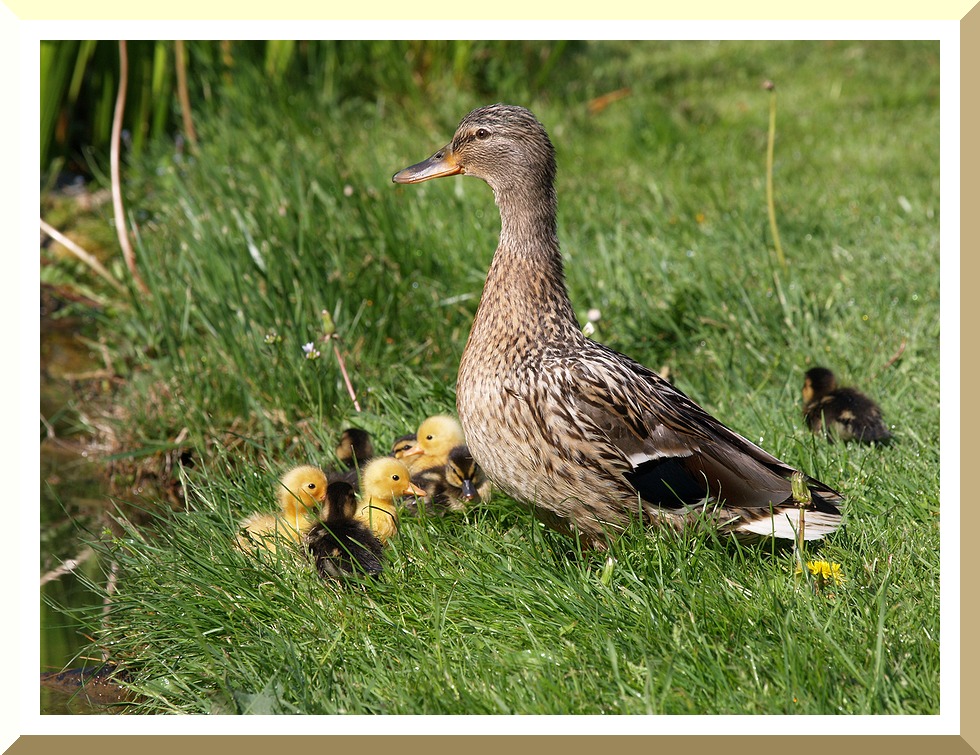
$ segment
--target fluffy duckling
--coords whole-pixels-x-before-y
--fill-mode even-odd
[[[814,433],[823,432],[831,442],[836,438],[846,441],[888,443],[892,436],[882,417],[880,409],[874,401],[856,389],[848,387],[838,387],[835,374],[825,367],[814,367],[805,373],[802,391],[804,417],[810,430]]]
[[[450,453],[447,462],[445,476],[450,496],[461,502],[464,506],[470,503],[478,503],[487,498],[490,492],[490,482],[483,471],[473,458],[468,446],[463,445],[455,447]]]
[[[345,482],[357,489],[359,482],[358,470],[364,466],[374,455],[374,448],[369,433],[357,428],[347,428],[342,432],[340,441],[335,450],[335,454],[341,465],[342,470],[329,470],[328,475],[329,482]]]
[[[490,483],[483,471],[475,461],[466,445],[455,446],[449,453],[446,464],[440,467],[432,467],[413,474],[411,481],[426,491],[425,501],[432,506],[430,511],[439,514],[462,511],[471,503],[478,503],[489,494]],[[416,510],[415,502],[406,502],[405,509],[411,512]]]
[[[455,447],[464,443],[463,431],[458,421],[449,415],[435,415],[426,419],[420,424],[416,437],[416,443],[402,454],[401,459],[413,474],[425,469],[436,467],[444,467],[447,462],[450,451]]]
[[[342,433],[340,442],[336,448],[335,453],[341,464],[347,469],[354,469],[363,465],[374,456],[374,448],[369,432],[354,427],[345,429]]]
[[[410,433],[396,438],[391,447],[391,456],[397,459],[402,459],[405,453],[416,445],[417,437],[416,433]]]
[[[321,512],[320,519],[303,537],[303,542],[310,554],[321,578],[342,578],[356,573],[377,576],[382,572],[382,543],[371,531],[365,523],[355,518],[359,507],[353,487],[345,482],[332,482],[327,489],[327,501]]]
[[[402,461],[389,457],[377,457],[363,468],[361,484],[361,500],[355,518],[366,524],[381,542],[385,543],[397,533],[398,519],[396,499],[407,495],[424,496],[425,491],[414,485],[407,467]]]
[[[394,183],[412,184],[445,176],[470,175],[491,186],[501,217],[500,236],[460,365],[457,384],[457,411],[469,448],[494,485],[516,499],[526,502],[548,525],[579,538],[584,547],[602,548],[636,516],[646,523],[681,527],[705,520],[721,533],[751,539],[763,536],[797,539],[801,512],[791,492],[795,470],[724,425],[654,371],[584,336],[568,297],[557,231],[556,161],[554,148],[542,124],[526,108],[497,104],[475,109],[462,119],[450,143],[425,160],[393,175]],[[842,495],[814,478],[806,478],[812,501],[805,515],[805,538],[820,539],[840,527]]]
[[[242,550],[250,550],[258,545],[273,553],[277,550],[275,541],[279,538],[300,542],[302,536],[313,524],[312,516],[320,509],[326,500],[327,480],[323,471],[316,466],[303,465],[292,468],[282,476],[277,493],[279,511],[275,514],[256,512],[240,521],[237,543]]]

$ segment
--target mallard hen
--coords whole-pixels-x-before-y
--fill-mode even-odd
[[[302,538],[321,579],[342,578],[352,574],[380,575],[382,568],[382,543],[363,522],[355,518],[359,507],[353,486],[345,482],[333,482],[327,488],[327,500],[321,512],[319,521],[310,528]]]
[[[796,539],[801,512],[792,497],[790,478],[795,470],[722,424],[652,370],[590,339],[581,332],[567,293],[557,234],[556,162],[554,148],[542,124],[525,108],[499,104],[476,109],[462,119],[450,143],[430,157],[393,175],[393,182],[407,184],[460,173],[480,178],[491,186],[501,217],[500,237],[457,376],[457,410],[471,453],[497,487],[530,506],[550,526],[580,538],[584,546],[601,548],[637,514],[646,522],[680,525],[707,518],[721,533],[750,538],[764,536]],[[839,527],[841,495],[816,479],[806,478],[813,499],[805,516],[805,539],[820,539]]]
[[[851,387],[838,387],[836,377],[832,371],[823,367],[814,367],[805,373],[802,391],[804,417],[810,430],[815,433],[823,432],[829,440],[888,443],[892,436],[876,403],[866,395]]]

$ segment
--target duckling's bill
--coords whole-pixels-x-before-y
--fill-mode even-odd
[[[418,456],[422,456],[425,452],[421,445],[416,441],[412,446],[402,451],[400,457],[403,461],[408,458]]]
[[[462,498],[467,502],[472,502],[478,498],[478,492],[472,480],[468,479],[464,479],[462,482]]]
[[[406,495],[410,494],[418,497],[423,498],[427,495],[426,491],[413,483],[409,483],[409,484],[406,490]]]
[[[393,183],[406,184],[412,184],[431,179],[459,174],[463,172],[462,166],[458,163],[450,146],[449,144],[425,160],[401,170],[392,177]]]

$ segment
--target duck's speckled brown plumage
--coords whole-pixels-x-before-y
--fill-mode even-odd
[[[554,150],[544,128],[526,108],[496,104],[473,111],[462,120],[450,144],[427,160],[393,176],[396,183],[412,183],[446,175],[465,174],[481,178],[491,186],[501,215],[500,239],[460,366],[457,388],[457,411],[471,452],[495,485],[514,498],[527,502],[547,524],[599,547],[637,515],[649,523],[681,524],[705,516],[724,533],[795,538],[799,511],[790,493],[793,469],[724,426],[654,372],[582,335],[566,291],[557,235]],[[808,477],[813,501],[806,515],[805,535],[809,540],[822,537],[840,526],[839,493]]]
[[[892,439],[891,433],[883,419],[880,409],[874,401],[856,389],[848,387],[838,387],[835,375],[830,369],[815,366],[805,374],[802,392],[804,405],[802,410],[809,429],[815,433],[823,432],[829,440],[856,441],[860,442],[886,444]]]

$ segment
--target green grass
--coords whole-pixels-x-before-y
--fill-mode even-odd
[[[89,611],[90,631],[133,671],[135,686],[148,697],[140,712],[365,713],[937,713],[939,709],[939,223],[938,44],[878,42],[587,43],[568,48],[543,84],[519,73],[539,57],[516,56],[493,90],[437,83],[409,97],[329,98],[315,82],[277,96],[248,71],[196,116],[201,153],[178,159],[160,143],[149,160],[130,167],[130,209],[140,226],[136,252],[151,292],[103,319],[128,382],[119,397],[130,454],[170,448],[182,430],[184,510],[165,514],[151,497],[138,526],[126,522],[101,544],[100,564],[118,563],[121,575],[108,620]],[[340,429],[354,422],[373,432],[382,446],[432,412],[453,410],[455,372],[496,240],[498,219],[489,188],[470,178],[394,188],[390,175],[442,147],[467,109],[496,99],[526,103],[547,126],[559,153],[559,227],[575,310],[601,309],[596,338],[656,368],[668,363],[679,387],[734,429],[846,494],[845,527],[813,553],[843,566],[846,583],[817,591],[790,550],[739,547],[704,536],[630,531],[616,544],[611,574],[602,555],[573,553],[571,542],[540,528],[518,504],[500,496],[460,518],[406,520],[377,584],[324,585],[302,558],[248,558],[231,547],[236,520],[256,508],[270,508],[277,474],[295,462],[329,463]],[[889,449],[829,445],[802,426],[798,393],[806,367],[823,363],[878,398],[898,440]],[[770,100],[761,80],[775,80],[778,103],[774,198],[789,270],[776,273],[765,205],[765,154]],[[300,346],[320,338],[320,310],[331,311],[364,412],[356,416],[330,351],[307,361]],[[630,95],[591,115],[587,100],[626,85]]]

